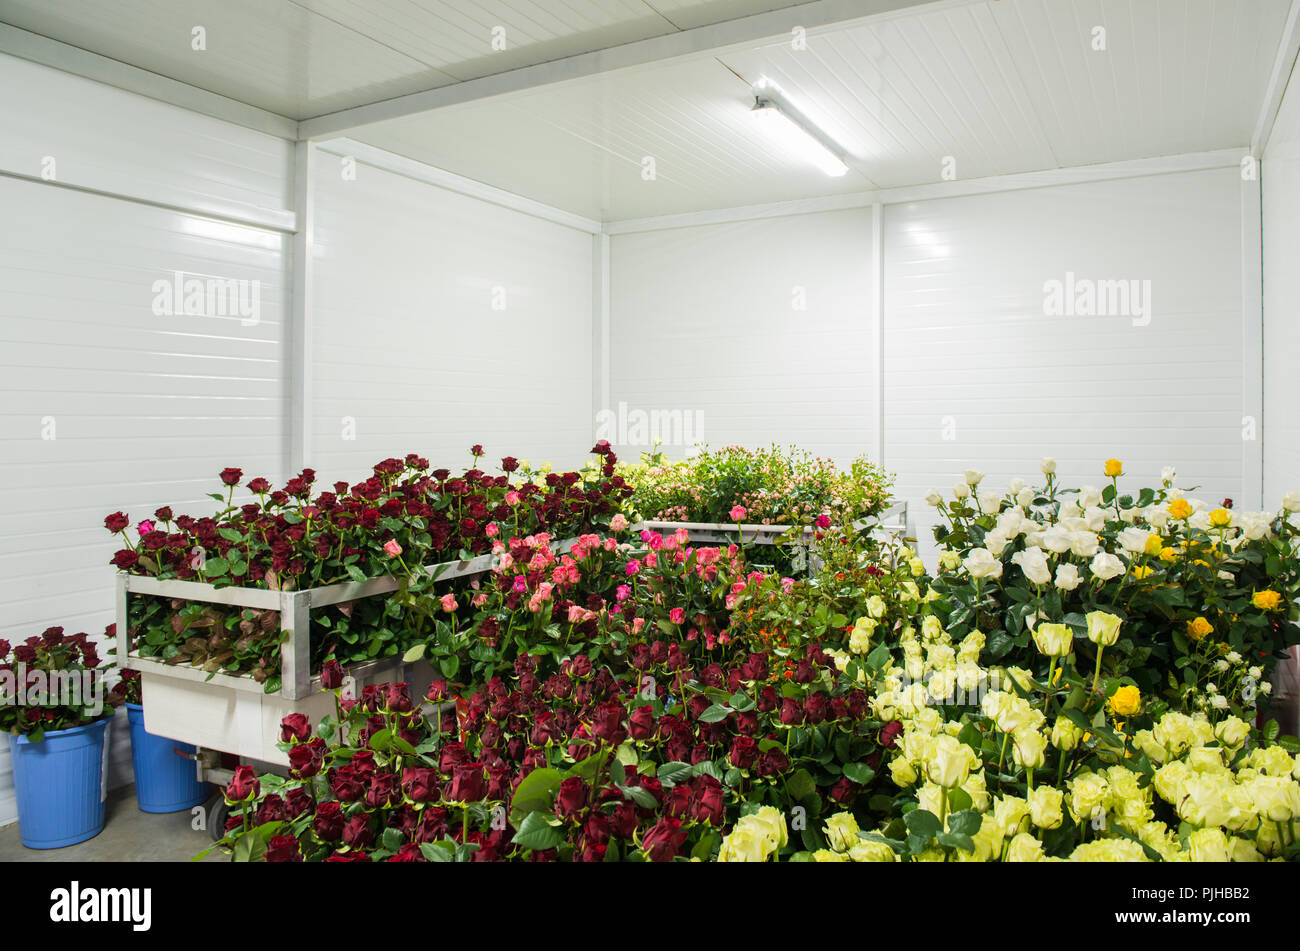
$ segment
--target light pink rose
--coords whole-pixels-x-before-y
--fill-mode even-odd
[[[396,539],[391,539],[383,545],[383,550],[391,557],[399,557],[404,551]]]
[[[732,520],[738,523],[744,519],[746,515],[746,510],[743,506],[735,505],[730,511],[730,516]]]
[[[627,529],[629,524],[627,518],[621,513],[616,513],[611,520],[610,525],[610,530],[614,532],[621,532]]]
[[[449,613],[456,611],[458,607],[453,593],[449,593],[442,596],[440,600],[443,610]]]
[[[499,528],[495,522],[489,522],[484,529],[484,533],[487,538],[496,538],[499,533]]]

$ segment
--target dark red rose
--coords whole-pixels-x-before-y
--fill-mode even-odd
[[[261,786],[259,781],[256,777],[253,767],[245,765],[236,767],[233,777],[227,787],[225,795],[229,802],[241,802],[256,798],[260,793]]]
[[[424,842],[434,841],[445,836],[447,832],[450,814],[447,809],[440,807],[426,807],[421,813],[416,835],[419,841]]]
[[[335,659],[330,659],[323,664],[321,672],[321,684],[323,690],[333,690],[338,689],[343,685],[344,673],[342,666]]]
[[[442,778],[436,770],[427,768],[408,767],[403,770],[401,784],[403,792],[412,802],[421,803],[433,801],[438,798]]]
[[[353,766],[349,764],[332,771],[329,777],[329,784],[335,796],[342,802],[349,803],[359,801],[363,794],[366,784],[362,776]]]
[[[749,736],[739,736],[733,742],[728,757],[733,767],[744,770],[752,767],[759,755],[758,745],[756,740]]]
[[[251,491],[257,494],[264,494],[271,489],[271,484],[266,478],[258,477],[249,481],[247,488]]]
[[[841,804],[847,804],[855,798],[857,785],[845,777],[841,777],[834,785],[831,789],[829,795],[835,801]]]
[[[649,739],[655,734],[655,721],[653,707],[648,704],[635,709],[629,718],[629,734],[633,739],[642,740]]]
[[[698,778],[699,785],[690,815],[696,820],[718,826],[722,825],[725,818],[724,796],[722,784],[711,776],[703,775]]]
[[[516,471],[518,468],[518,460],[514,457],[507,456],[502,459],[501,466],[502,470],[507,473]]]
[[[241,469],[234,467],[226,467],[220,474],[220,478],[223,483],[228,486],[234,486],[238,485],[242,478],[243,474]]]
[[[784,725],[790,726],[800,724],[804,721],[805,713],[804,707],[796,699],[788,698],[783,698],[780,716],[780,722]]]
[[[668,794],[668,799],[665,810],[668,815],[680,818],[685,818],[689,816],[694,799],[694,792],[688,784],[683,784],[672,787]]]
[[[374,834],[370,824],[369,815],[360,814],[352,817],[343,824],[342,839],[344,844],[354,849],[364,849],[374,842]]]
[[[687,837],[687,832],[683,829],[681,820],[671,817],[664,817],[644,835],[641,845],[642,850],[653,862],[668,862],[678,855]]]
[[[389,711],[402,713],[409,712],[413,709],[408,685],[404,683],[391,683],[385,685],[386,699],[386,704]]]
[[[445,700],[448,695],[448,685],[446,679],[439,679],[432,682],[426,694],[426,698],[432,702],[440,702]]]
[[[372,862],[373,860],[368,854],[362,851],[354,851],[350,852],[334,852],[323,861],[330,863]]]
[[[277,835],[272,837],[264,856],[266,862],[303,862],[303,857],[299,849],[297,839],[291,835]]]
[[[776,708],[778,698],[775,688],[769,685],[764,687],[760,692],[757,702],[757,707],[759,711],[768,712]]]
[[[130,524],[130,520],[125,514],[119,511],[107,516],[104,521],[105,526],[111,533],[122,533]]]
[[[162,506],[155,511],[155,518],[164,522],[169,522],[173,520],[173,510],[168,506]]]
[[[291,748],[288,755],[292,774],[298,778],[308,778],[318,774],[323,765],[326,747],[322,738],[316,737],[309,742],[297,744]]]
[[[884,747],[892,747],[896,745],[897,738],[903,731],[903,726],[900,721],[895,720],[888,723],[881,727],[877,735],[878,742]]]
[[[286,811],[289,818],[297,818],[312,809],[313,801],[309,792],[300,786],[287,791],[285,795]]]
[[[610,702],[605,702],[597,705],[592,714],[592,734],[596,737],[604,740],[610,744],[616,746],[620,744],[627,734],[623,728],[624,710],[621,704]]]
[[[784,753],[777,747],[760,754],[756,766],[756,771],[759,775],[768,776],[780,775],[788,770],[788,760]]]
[[[748,735],[756,735],[759,731],[759,723],[756,711],[753,710],[735,714],[735,728],[737,732]]]
[[[829,701],[825,694],[816,693],[808,697],[805,706],[806,717],[809,724],[818,724],[826,721],[829,708]]]
[[[562,819],[576,819],[586,805],[588,792],[584,781],[578,777],[570,777],[562,781],[556,794],[555,805],[555,814]]]
[[[450,742],[443,745],[439,761],[439,769],[444,774],[451,774],[456,766],[469,762],[469,755],[464,744],[459,742]]]
[[[415,863],[427,861],[418,845],[413,843],[407,843],[400,848],[398,852],[388,858],[387,862]]]
[[[382,809],[389,805],[397,791],[398,787],[397,777],[391,773],[377,772],[371,776],[369,784],[365,794],[365,803],[373,809]]]
[[[128,549],[122,549],[115,553],[109,563],[120,570],[128,571],[135,567],[139,560],[139,557],[136,552]]]
[[[299,713],[291,713],[282,719],[280,741],[288,744],[295,741],[306,742],[311,735],[311,723],[306,715]]]
[[[484,766],[480,763],[466,763],[454,767],[448,789],[447,798],[455,802],[469,802],[480,801],[486,797],[488,785]]]
[[[337,841],[342,837],[344,822],[340,804],[334,800],[318,803],[313,821],[313,828],[317,836],[324,841],[330,842]]]

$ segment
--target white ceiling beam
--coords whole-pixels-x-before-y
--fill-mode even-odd
[[[129,64],[0,22],[0,52],[102,83],[261,132],[292,140],[297,137],[297,123],[291,119]]]
[[[961,7],[986,0],[817,0],[799,5],[703,26],[455,83],[306,119],[297,124],[299,139],[317,139],[347,134],[363,126],[424,113],[449,106],[622,69],[767,40],[788,34],[800,27],[810,32],[823,27],[849,24],[923,8]]]
[[[1287,20],[1285,25],[1264,99],[1251,141],[1251,153],[1256,159],[1261,158],[1267,145],[1300,49],[1300,0],[1292,0]]]

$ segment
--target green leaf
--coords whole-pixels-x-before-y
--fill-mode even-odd
[[[453,862],[455,858],[455,844],[447,839],[434,842],[425,842],[420,844],[420,849],[428,862]]]
[[[535,769],[520,782],[511,800],[510,823],[519,829],[525,816],[537,811],[551,811],[554,795],[564,777],[560,770],[544,767]]]
[[[691,764],[678,761],[669,761],[658,766],[656,775],[662,784],[670,787],[681,781],[689,780],[694,774]]]
[[[721,722],[732,712],[730,707],[724,704],[717,704],[715,703],[706,709],[698,718],[700,722],[707,723]]]
[[[942,831],[942,825],[938,817],[929,811],[922,809],[916,809],[906,815],[904,820],[909,833],[918,836],[925,836],[927,840],[934,837]]]
[[[800,800],[816,791],[816,784],[811,774],[807,769],[800,768],[786,780],[786,790],[792,799]]]
[[[354,581],[359,583],[367,580],[366,575],[354,564],[348,564],[345,569],[350,578]]]
[[[556,848],[564,839],[564,831],[562,827],[550,824],[547,820],[546,814],[540,811],[529,812],[520,824],[512,842],[524,848],[536,851],[541,851]]]
[[[863,763],[854,762],[844,764],[843,769],[843,775],[852,781],[861,785],[866,785],[870,783],[875,775],[875,771]]]
[[[639,786],[628,786],[616,784],[625,797],[631,800],[639,806],[646,809],[655,809],[658,805],[657,799],[646,788]]]
[[[982,821],[981,814],[973,809],[967,808],[953,813],[948,817],[948,832],[959,835],[972,836],[979,832]],[[966,796],[967,802],[971,798]]]
[[[382,847],[392,852],[398,852],[406,841],[405,837],[399,829],[390,827],[385,829],[381,838]]]
[[[229,568],[229,563],[223,558],[218,557],[205,559],[203,571],[206,576],[210,578],[215,578],[226,574]]]
[[[425,654],[427,645],[423,642],[408,649],[403,656],[403,663],[411,663],[420,660]]]
[[[948,833],[940,833],[936,838],[939,845],[949,848],[961,849],[967,851],[974,852],[974,845],[973,841],[969,835],[960,834],[947,832]]]

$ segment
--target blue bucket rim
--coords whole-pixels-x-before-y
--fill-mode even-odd
[[[98,729],[105,729],[112,718],[112,714],[107,714],[92,722],[75,727],[46,732],[43,739],[54,738],[88,732]],[[27,735],[10,733],[10,740],[20,745],[41,745],[30,740]]]

